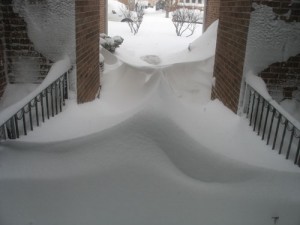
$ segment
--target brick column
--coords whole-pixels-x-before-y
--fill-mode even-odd
[[[251,0],[229,0],[227,1],[220,1],[220,14],[216,52],[215,59],[214,76],[216,79],[216,83],[212,93],[212,98],[218,98],[229,108],[234,112],[237,113],[243,72],[247,39],[250,16],[251,8]]]
[[[220,1],[221,0],[206,0],[205,11],[205,15],[203,27],[203,31],[205,31],[212,23],[218,19],[219,19]]]
[[[75,0],[76,28],[76,54],[77,76],[77,102],[82,103],[94,100],[99,90],[100,85],[99,46],[100,14],[99,16],[100,7],[99,0]]]

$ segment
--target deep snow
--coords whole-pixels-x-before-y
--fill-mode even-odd
[[[166,49],[153,49],[153,53],[147,51],[151,44],[143,45],[129,52],[130,46],[124,42],[115,55],[102,51],[105,61],[105,72],[101,78],[103,87],[100,99],[79,106],[71,99],[62,113],[18,141],[10,141],[0,144],[0,225],[54,225],[119,225],[183,225],[270,225],[274,224],[273,217],[279,217],[278,224],[291,225],[300,224],[299,210],[300,206],[300,177],[299,168],[272,151],[255,134],[244,119],[234,114],[218,101],[210,101],[210,92],[213,82],[212,71],[217,23],[213,25],[208,33],[196,40],[180,39],[177,50],[183,57],[177,57],[176,63],[171,63],[172,54],[176,52],[176,45],[158,43]],[[156,55],[166,64],[155,65],[145,62],[140,66],[141,56]],[[148,33],[144,29],[144,35],[148,36],[149,43],[155,43],[155,38]],[[191,41],[192,51],[187,50]]]

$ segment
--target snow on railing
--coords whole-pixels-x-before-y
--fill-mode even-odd
[[[0,121],[0,142],[9,139],[16,139],[23,135],[27,135],[28,131],[32,131],[35,126],[39,126],[41,122],[45,122],[45,118],[49,119],[62,111],[62,107],[65,105],[65,101],[68,97],[68,76],[72,68],[69,59],[64,59],[54,64],[51,68],[46,78],[38,88],[19,102],[9,107],[1,112]]]
[[[285,159],[293,159],[294,164],[298,165],[300,168],[300,126],[298,121],[297,121],[291,116],[277,103],[270,97],[264,89],[259,80],[254,81],[254,79],[260,79],[252,77],[251,78],[247,77],[246,80],[246,94],[247,98],[244,110],[249,121],[249,125],[253,127],[253,131],[260,135],[262,139],[266,141],[267,145],[272,145],[272,150],[277,149],[279,154],[285,154]]]

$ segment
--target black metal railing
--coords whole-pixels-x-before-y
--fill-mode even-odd
[[[296,127],[296,123],[290,118],[288,119],[285,113],[281,113],[278,106],[267,100],[263,97],[249,85],[247,85],[248,97],[245,109],[246,114],[249,119],[249,125],[253,127],[253,131],[260,135],[262,139],[266,141],[267,145],[271,145],[272,149],[273,150],[277,149],[279,154],[285,154],[285,159],[292,159],[295,165],[300,166],[300,159],[299,155],[300,151],[300,128]]]
[[[0,141],[11,139],[16,139],[23,135],[27,135],[28,132],[33,130],[35,126],[40,126],[41,122],[45,122],[45,120],[55,116],[60,112],[62,112],[62,108],[65,104],[65,101],[68,97],[68,75],[71,69],[67,72],[66,72],[48,86],[29,101],[20,109],[5,122],[0,126]]]

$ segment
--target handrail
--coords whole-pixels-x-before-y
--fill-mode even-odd
[[[28,131],[32,131],[35,126],[40,126],[40,121],[45,122],[46,117],[48,119],[55,116],[60,112],[62,112],[62,108],[65,104],[65,100],[68,99],[68,75],[72,68],[71,68],[54,81],[47,86],[19,109],[19,110],[3,123],[0,126],[0,142],[9,139],[16,139],[23,135],[27,135]]]
[[[249,84],[248,83],[246,89],[248,93],[248,100],[245,106],[246,117],[249,118],[249,126],[253,126],[253,131],[262,137],[262,140],[266,140],[267,145],[271,144],[272,150],[277,149],[279,154],[283,154],[285,152],[285,159],[293,158],[294,163],[300,167],[300,129],[297,124],[287,113],[283,113],[283,110],[278,107],[274,102],[269,100],[264,97]]]

